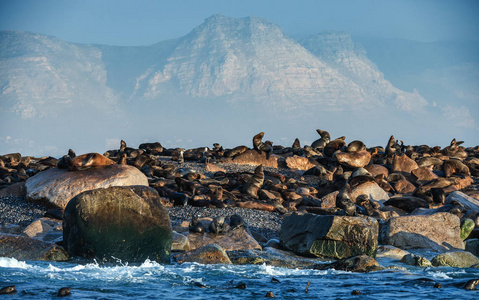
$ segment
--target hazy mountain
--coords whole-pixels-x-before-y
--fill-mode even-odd
[[[433,121],[449,109],[448,115],[459,112],[459,128],[476,128],[467,107],[437,106],[419,91],[408,88],[404,91],[394,86],[382,73],[381,53],[374,53],[378,66],[370,60],[369,50],[354,41],[346,33],[326,32],[297,42],[284,35],[279,27],[261,18],[251,17],[238,19],[215,15],[183,37],[143,47],[120,47],[101,45],[85,45],[69,43],[54,37],[22,32],[0,32],[0,111],[3,127],[7,128],[0,136],[0,152],[20,151],[37,154],[61,154],[71,147],[77,147],[78,152],[91,151],[103,151],[107,147],[115,147],[121,137],[134,145],[146,141],[161,141],[167,146],[196,146],[221,142],[227,145],[250,144],[251,136],[260,131],[266,131],[275,143],[288,144],[298,136],[305,142],[316,139],[315,128],[329,129],[333,135],[347,135],[376,143],[383,142],[390,134],[415,132],[418,126],[432,139],[457,132],[456,128],[450,126],[441,132],[428,133],[438,127]],[[469,118],[463,118],[461,114],[469,114]],[[451,136],[441,137],[449,141]]]

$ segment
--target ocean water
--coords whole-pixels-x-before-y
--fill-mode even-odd
[[[11,258],[0,257],[0,287],[11,285],[15,285],[18,292],[11,295],[0,295],[0,299],[58,299],[56,293],[62,287],[71,287],[72,291],[68,299],[251,299],[264,298],[270,290],[276,298],[295,299],[316,299],[320,298],[337,299],[388,299],[400,297],[402,299],[479,299],[479,290],[468,291],[455,286],[474,278],[479,278],[479,269],[431,268],[408,267],[402,270],[388,270],[366,273],[353,273],[331,269],[323,271],[315,270],[278,268],[264,265],[204,265],[193,263],[163,265],[147,260],[143,264],[131,265],[122,263],[106,265],[95,262],[59,262],[21,261]],[[441,283],[443,287],[439,289],[433,287],[434,283],[429,280]],[[351,296],[353,290],[360,290],[363,295]],[[242,283],[247,286],[243,289],[235,288]],[[279,279],[279,283],[272,282],[272,278]],[[310,287],[305,291],[308,282]]]

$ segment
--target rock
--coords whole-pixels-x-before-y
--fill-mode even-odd
[[[176,257],[176,260],[181,263],[188,262],[194,262],[204,264],[232,264],[232,263],[224,249],[220,246],[214,243],[212,244],[206,245],[202,247],[195,250],[195,251],[182,254]]]
[[[464,249],[464,243],[460,237],[460,219],[455,215],[448,213],[435,213],[437,214],[422,216],[411,216],[395,217],[390,219],[381,227],[380,240],[383,244],[392,245],[402,249],[423,248],[438,251],[446,251],[454,249]]]
[[[473,266],[479,264],[479,258],[467,251],[455,251],[453,252],[448,252],[440,254],[434,257],[431,261],[433,265],[437,267],[440,266],[445,266],[461,268],[468,268]]]
[[[269,240],[264,244],[263,248],[269,247],[271,248],[280,249],[281,245],[280,246],[280,241],[277,239],[271,239]]]
[[[362,168],[369,164],[371,158],[371,154],[368,151],[364,150],[360,150],[362,151],[350,152],[343,152],[335,153],[335,157],[338,163],[345,166],[352,168]]]
[[[474,181],[471,176],[464,176],[464,178],[455,177],[455,184],[454,184],[451,186],[457,189],[455,190],[460,190],[464,189],[472,184]]]
[[[320,205],[319,207],[327,209],[328,208],[335,208],[336,206],[336,198],[339,193],[339,190],[333,192],[328,194],[320,199]]]
[[[397,153],[394,157],[392,167],[392,172],[397,172],[410,173],[414,170],[418,168],[418,166],[416,162],[408,157],[407,155],[397,155]]]
[[[391,185],[393,186],[397,193],[401,194],[412,193],[416,188],[412,183],[405,179],[394,182],[392,182]]]
[[[268,160],[264,151],[260,154],[255,150],[248,149],[243,153],[233,158],[226,159],[225,162],[229,163],[238,164],[246,164],[250,165],[255,166],[263,165],[263,167],[269,167],[278,168],[280,159],[283,159],[276,155],[272,154]]]
[[[474,221],[470,219],[465,219],[461,221],[461,239],[464,240],[469,236],[473,229],[474,229],[475,225]]]
[[[378,262],[373,258],[367,255],[362,255],[358,256],[355,256],[339,260],[335,262],[328,264],[319,264],[313,267],[313,269],[324,270],[332,269],[353,272],[367,272],[383,270],[384,268],[380,266]]]
[[[31,238],[34,238],[41,239],[50,231],[54,230],[54,229],[62,223],[58,221],[48,218],[40,218],[33,222],[28,226],[27,226],[23,232],[23,233]]]
[[[366,182],[364,183],[359,185],[355,187],[351,190],[351,199],[355,202],[357,197],[361,195],[366,195],[368,196],[370,200],[374,201],[380,204],[381,207],[383,207],[383,203],[389,199],[389,197],[388,193],[383,190],[376,182]]]
[[[384,257],[393,259],[400,260],[406,255],[410,253],[408,252],[396,247],[388,245],[381,245],[378,247],[378,251],[376,255],[376,258],[384,258]]]
[[[479,239],[469,239],[465,241],[466,243],[465,250],[470,252],[476,256],[479,256]]]
[[[263,251],[257,250],[235,251],[228,251],[227,253],[229,257],[234,264],[244,265],[245,264],[257,264],[286,268],[309,268],[323,261],[323,259],[302,257],[292,252],[268,247]]]
[[[54,207],[65,208],[69,201],[74,197],[82,192],[102,188],[106,188],[112,186],[122,186],[139,185],[148,186],[148,181],[146,176],[135,167],[127,165],[111,165],[104,167],[92,168],[80,171],[70,171],[62,169],[51,169],[41,172],[30,178],[26,181],[27,199],[34,201],[45,201]]]
[[[478,200],[467,195],[459,191],[456,191],[452,193],[446,198],[445,204],[449,204],[454,201],[456,201],[462,205],[465,209],[479,212],[479,200]]]
[[[280,242],[282,246],[300,255],[324,257],[330,257],[340,259],[356,255],[365,254],[374,257],[376,253],[378,245],[378,223],[374,218],[367,217],[331,216],[321,215],[292,213],[291,215],[284,217],[280,233]]]
[[[417,182],[423,182],[433,180],[439,178],[435,173],[433,173],[429,167],[420,167],[416,169],[411,171],[415,178]]]
[[[68,253],[61,247],[55,244],[45,242],[25,236],[20,236],[4,234],[0,233],[0,257],[12,257],[18,260],[35,260],[58,261],[65,261],[69,259]]]
[[[153,188],[142,186],[132,186],[128,187],[111,187],[104,189],[99,189],[83,192],[72,199],[64,210],[63,225],[64,246],[71,256],[81,256],[91,258],[95,257],[108,260],[114,257],[120,259],[124,262],[142,262],[147,258],[160,262],[169,262],[172,242],[172,231],[168,211],[161,205],[159,195]]]
[[[15,183],[7,187],[0,190],[0,198],[8,196],[16,197],[22,197],[26,195],[26,191],[25,182],[17,182],[19,183]]]
[[[291,169],[303,170],[305,171],[310,169],[316,166],[317,164],[318,163],[315,164],[309,159],[305,157],[297,156],[296,155],[292,157],[288,157],[285,159],[286,165],[287,167]]]
[[[200,248],[209,244],[217,244],[227,251],[256,249],[261,250],[262,248],[258,243],[248,232],[245,228],[237,228],[233,230],[229,230],[223,234],[215,234],[207,232],[202,234],[193,233],[189,233],[187,237],[190,243],[190,246],[192,250]]]
[[[173,231],[172,234],[172,244],[171,251],[179,251],[177,252],[185,251],[189,251],[190,249],[190,244],[188,239],[187,236],[184,235],[176,232],[177,231]]]
[[[432,266],[431,262],[427,259],[423,257],[412,254],[406,254],[401,260],[401,262],[405,263],[412,266],[427,267],[432,267]]]

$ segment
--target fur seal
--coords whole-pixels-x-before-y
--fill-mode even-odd
[[[233,157],[243,153],[250,148],[246,147],[247,146],[238,146],[236,147],[228,150],[224,152],[224,157]]]
[[[470,290],[476,290],[477,288],[478,283],[479,285],[479,279],[472,279],[468,281],[464,284],[463,289]]]
[[[263,166],[259,165],[255,170],[253,175],[246,184],[245,187],[245,193],[255,199],[258,199],[258,194],[257,196],[258,191],[262,186],[264,182],[264,177]]]
[[[270,156],[273,151],[273,147],[268,143],[264,143],[263,144],[262,139],[264,135],[264,132],[260,132],[260,133],[254,136],[253,139],[253,145],[254,149],[258,151],[258,153],[266,152],[266,157],[268,160]]]
[[[7,294],[11,294],[16,293],[16,289],[15,285],[11,285],[13,286],[7,286],[0,289],[0,295]]]
[[[300,142],[298,138],[296,138],[292,146],[293,155],[302,156],[304,155],[304,152],[300,145]]]
[[[57,294],[58,297],[63,297],[71,295],[71,288],[69,287],[64,287],[60,288]]]
[[[365,145],[362,141],[357,140],[353,140],[355,141],[350,142],[347,147],[347,152],[355,152],[359,151],[366,150],[366,146]]]
[[[311,146],[313,149],[322,150],[330,141],[331,140],[330,135],[327,131],[323,131],[319,129],[316,129],[317,133],[322,137],[311,144]]]
[[[235,214],[230,217],[230,223],[229,221],[230,226],[232,229],[244,227],[246,226],[245,222],[243,218],[237,214]]]
[[[139,145],[139,149],[144,149],[147,154],[151,154],[158,155],[162,153],[164,149],[160,142],[156,142],[154,143],[143,143]]]
[[[467,176],[470,176],[470,172],[468,167],[459,160],[457,159],[450,159],[446,161],[445,161],[443,165],[443,170],[446,178],[450,177],[453,174],[459,174]]]
[[[192,217],[191,223],[190,221],[189,231],[195,233],[202,233],[206,232],[206,229],[204,225],[198,220],[198,216],[194,215]]]
[[[114,161],[98,153],[88,153],[78,156],[77,156],[71,159],[69,163],[69,169],[73,171],[76,170],[82,170],[94,167],[101,167],[116,164]]]
[[[227,228],[225,222],[225,218],[221,216],[217,216],[219,217],[215,217],[209,226],[209,230],[211,233],[220,234],[224,233],[225,232]]]
[[[336,197],[336,206],[341,209],[343,209],[348,216],[354,216],[356,212],[356,205],[351,201],[350,196],[351,191],[350,188],[349,184],[345,184]]]
[[[396,146],[395,148],[396,141],[393,135],[392,134],[388,141],[386,148],[386,154],[388,157],[392,157],[395,153],[397,149],[396,150]]]
[[[465,152],[463,147],[458,147],[465,142],[462,141],[458,141],[457,142],[455,138],[451,141],[450,145],[441,150],[442,154],[447,156],[461,158],[459,159],[464,159],[468,157],[468,154]]]
[[[337,151],[337,150],[341,150],[346,144],[345,143],[345,137],[343,136],[341,137],[336,139],[328,143],[323,149],[323,154],[328,157],[332,157],[333,153]]]

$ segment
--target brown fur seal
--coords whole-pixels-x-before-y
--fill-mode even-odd
[[[87,153],[89,154],[84,154],[76,157],[70,160],[69,167],[70,170],[80,170],[87,169],[93,167],[99,167],[111,165],[116,164],[115,162],[104,156],[98,153]]]
[[[254,174],[246,184],[245,187],[245,193],[255,199],[258,199],[258,194],[257,196],[258,191],[262,186],[264,182],[264,176],[263,167],[264,166],[260,165],[255,169]]]
[[[316,129],[317,133],[322,137],[311,144],[311,147],[314,149],[323,149],[331,140],[330,135],[327,131],[323,131],[319,129]]]
[[[234,148],[226,151],[224,152],[224,156],[227,157],[233,157],[243,153],[250,148],[247,147],[245,146],[238,146]]]
[[[386,148],[386,153],[388,157],[392,157],[395,154],[396,150],[396,146],[395,148],[396,141],[393,135],[392,134],[388,141]]]
[[[15,285],[11,285],[13,286],[7,286],[0,289],[0,295],[7,294],[11,294],[16,293],[16,289]]]
[[[144,143],[139,145],[139,149],[144,149],[147,154],[151,154],[158,155],[163,152],[163,147],[160,142],[156,142],[154,143]]]
[[[328,157],[332,157],[333,153],[337,151],[337,150],[341,150],[346,144],[345,143],[345,137],[343,136],[341,137],[336,139],[330,142],[325,146],[323,150],[323,154]]]
[[[462,141],[458,141],[457,142],[455,138],[451,141],[450,145],[441,150],[442,154],[447,156],[461,158],[459,159],[464,159],[468,157],[468,155],[465,151],[463,147],[458,147],[465,142]]]
[[[294,155],[303,156],[304,154],[304,152],[300,145],[300,142],[298,138],[296,138],[292,146],[293,154]]]
[[[443,165],[443,170],[446,178],[450,177],[453,174],[459,174],[467,176],[470,176],[470,172],[468,167],[459,160],[457,159],[450,159],[446,161],[445,161]]]
[[[351,201],[350,196],[351,191],[350,188],[349,184],[345,184],[336,197],[336,206],[341,209],[343,209],[348,216],[354,216],[356,212],[356,205]]]
[[[366,150],[366,146],[365,145],[362,141],[356,140],[355,140],[348,144],[347,148],[347,152],[354,152]]]
[[[57,294],[58,297],[63,297],[71,295],[71,288],[69,287],[64,287],[60,288]]]
[[[268,160],[273,150],[273,148],[271,145],[262,142],[262,139],[264,135],[264,132],[260,132],[260,133],[254,136],[253,139],[253,145],[254,149],[258,151],[258,153],[264,152],[266,153],[266,157]]]

